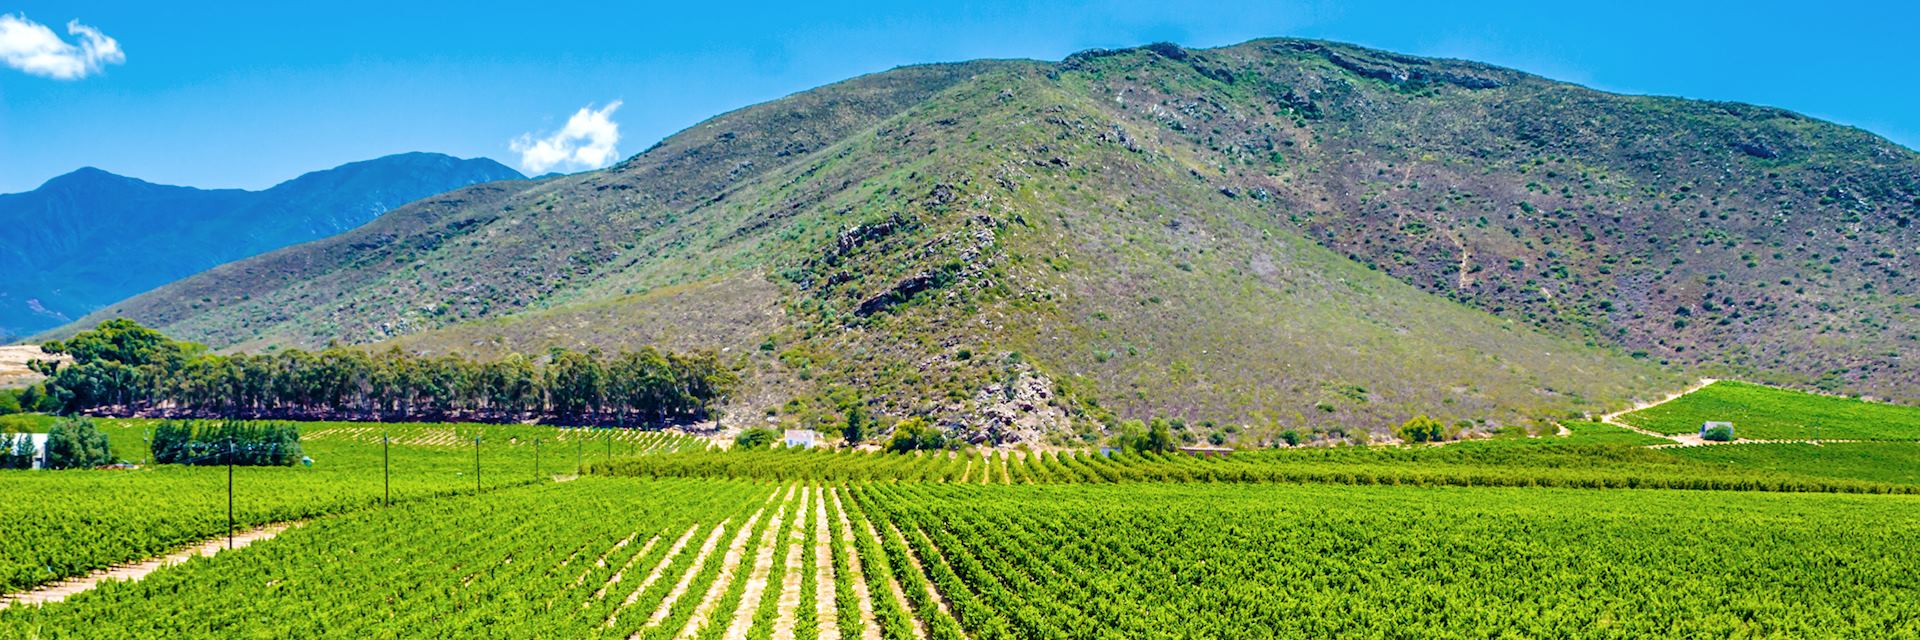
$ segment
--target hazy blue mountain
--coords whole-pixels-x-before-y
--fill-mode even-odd
[[[0,294],[0,338],[28,334],[63,324],[103,306],[213,266],[347,231],[405,203],[475,183],[524,178],[519,172],[486,158],[464,159],[433,153],[404,153],[306,174],[262,191],[212,190],[154,184],[88,167],[54,178],[31,192],[0,195]]]

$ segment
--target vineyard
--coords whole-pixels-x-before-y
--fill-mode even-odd
[[[1730,468],[1754,469],[1819,477],[1842,478],[1914,485],[1920,485],[1920,442],[1830,443],[1816,445],[1801,443],[1772,443],[1731,446],[1691,447],[1674,451],[1678,455],[1694,460]]]
[[[131,583],[113,583],[55,606],[0,609],[0,636],[62,638],[110,627],[136,638],[257,637],[884,638],[1211,638],[1428,637],[1910,637],[1920,632],[1920,549],[1915,497],[1671,491],[1174,484],[997,486],[954,483],[883,483],[836,487],[809,483],[585,478],[330,517],[235,553],[201,560]]]
[[[238,551],[197,558],[126,583],[109,581],[51,604],[0,603],[0,637],[216,638],[239,637],[440,637],[785,640],[928,640],[1020,638],[1639,637],[1920,637],[1920,519],[1920,448],[1906,441],[1648,448],[1671,442],[1602,422],[1565,421],[1560,437],[1511,437],[1411,447],[1311,447],[1242,451],[1221,458],[1132,451],[722,449],[679,432],[478,424],[300,423],[301,465],[234,468],[235,518],[241,526],[306,521]],[[9,501],[0,507],[0,577],[9,593],[160,553],[227,532],[225,467],[150,463],[136,470],[0,471],[6,487],[59,500]],[[164,422],[100,420],[115,458],[142,463]],[[1725,397],[1687,405],[1691,395],[1636,415],[1727,410]]]
[[[665,432],[577,429],[511,425],[304,423],[304,453],[315,461],[311,467],[241,467],[234,470],[235,519],[243,527],[343,512],[379,505],[388,499],[407,501],[524,484],[557,472],[571,473],[586,458],[637,455],[704,447],[704,440]],[[14,496],[46,496],[0,502],[0,590],[10,592],[167,551],[183,544],[224,534],[227,528],[227,469],[159,464],[143,470],[78,470],[57,472],[0,471],[0,483]],[[117,458],[142,461],[144,437],[158,421],[121,420],[101,422]],[[382,433],[392,440],[384,455],[391,468],[390,482],[383,463]],[[477,479],[474,438],[480,438]]]
[[[1732,422],[1739,437],[1744,439],[1913,441],[1920,440],[1920,408],[1814,394],[1733,381],[1719,381],[1697,391],[1657,406],[1621,416],[1623,422],[1658,433],[1673,434],[1695,433],[1708,421]]]
[[[1150,482],[1296,483],[1365,485],[1626,488],[1855,493],[1920,493],[1920,486],[1891,477],[1841,477],[1807,474],[1805,469],[1782,469],[1705,462],[1671,452],[1616,444],[1579,444],[1564,441],[1523,439],[1464,443],[1446,447],[1404,448],[1343,447],[1241,452],[1225,458],[1196,458],[1181,454],[1117,452],[1105,454],[1084,451],[890,454],[809,450],[709,451],[588,462],[587,473],[631,477],[701,477],[841,483],[874,481],[979,484],[1131,483]]]

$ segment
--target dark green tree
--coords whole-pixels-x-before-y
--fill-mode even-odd
[[[864,403],[857,402],[850,405],[846,412],[846,417],[842,430],[842,435],[848,444],[857,444],[864,441],[870,421],[866,414]]]
[[[895,425],[893,433],[886,443],[886,450],[892,452],[905,452],[919,450],[938,450],[947,447],[947,438],[939,428],[930,424],[923,418],[917,416],[904,419]]]
[[[31,437],[27,434],[0,433],[0,469],[24,469],[31,468],[34,451]]]
[[[1154,418],[1149,421],[1149,425],[1144,435],[1135,441],[1135,450],[1142,452],[1171,452],[1177,447],[1177,441],[1168,422],[1161,418]]]
[[[106,436],[98,430],[92,420],[84,418],[61,419],[49,429],[46,445],[48,467],[55,469],[88,468],[102,466],[112,462],[113,458]]]
[[[1732,442],[1735,438],[1734,429],[1730,426],[1724,425],[1720,425],[1705,430],[1701,437],[1705,440],[1719,442]]]

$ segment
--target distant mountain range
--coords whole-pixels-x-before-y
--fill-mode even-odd
[[[81,324],[119,315],[227,349],[386,342],[424,353],[539,353],[552,346],[613,348],[644,344],[721,349],[749,380],[737,418],[829,427],[856,404],[885,421],[922,415],[971,440],[1081,440],[1130,418],[1178,417],[1259,441],[1286,427],[1345,434],[1426,414],[1484,429],[1609,407],[1694,375],[1729,373],[1789,384],[1920,401],[1920,224],[1920,155],[1867,132],[1768,107],[1606,93],[1480,63],[1417,57],[1329,42],[1273,38],[1204,51],[1169,44],[1083,52],[1057,62],[1009,60],[914,66],[856,78],[713,117],[607,170],[469,187],[407,205],[342,235],[218,267],[101,310]]]
[[[208,190],[154,184],[88,167],[54,178],[31,192],[0,195],[0,334],[0,338],[29,334],[64,324],[106,305],[223,263],[329,236],[360,226],[389,210],[415,200],[476,183],[523,178],[520,173],[489,159],[462,159],[434,153],[406,153],[309,173],[262,191],[227,189]]]

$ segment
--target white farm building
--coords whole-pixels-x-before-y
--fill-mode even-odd
[[[784,433],[784,443],[787,448],[814,448],[822,444],[821,434],[815,430],[801,429],[786,429]]]

